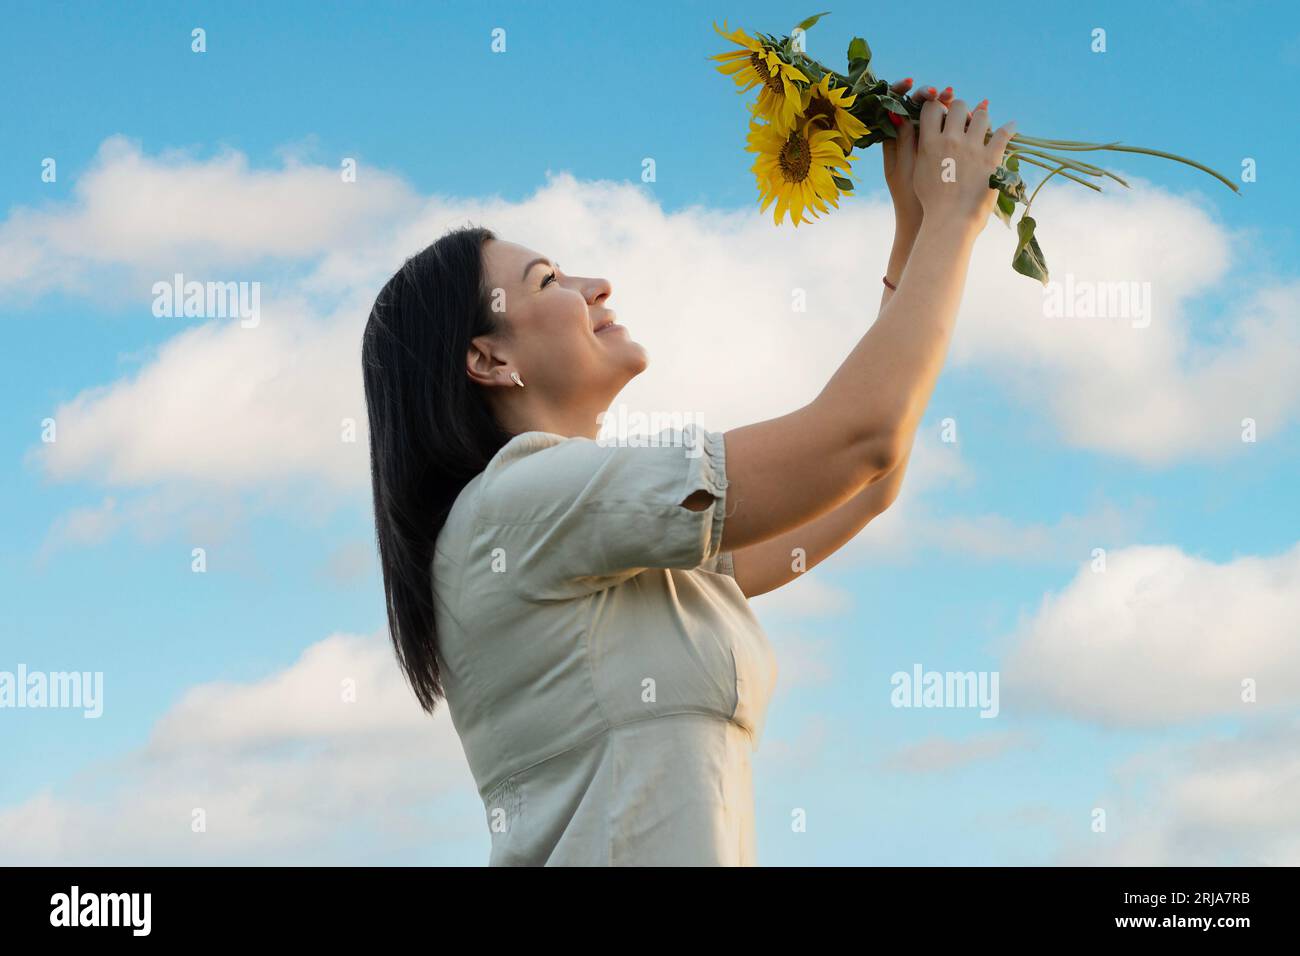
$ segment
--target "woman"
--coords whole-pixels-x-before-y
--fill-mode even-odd
[[[916,134],[907,123],[883,152],[898,225],[880,315],[814,401],[788,415],[722,433],[691,426],[661,433],[658,444],[620,448],[598,440],[599,416],[647,362],[644,351],[614,319],[608,281],[565,274],[558,264],[479,228],[453,231],[405,263],[378,296],[362,342],[377,531],[391,633],[398,658],[420,703],[429,712],[445,697],[486,810],[494,865],[755,864],[750,752],[759,739],[776,674],[771,648],[745,600],[794,579],[792,551],[802,549],[809,568],[842,546],[895,498],[918,424],[944,360],[973,245],[997,195],[987,184],[1014,130],[1001,127],[986,145],[988,114],[928,88]]]

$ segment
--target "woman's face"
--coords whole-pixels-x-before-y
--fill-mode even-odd
[[[645,348],[633,341],[608,304],[613,289],[606,279],[568,275],[553,260],[529,248],[498,239],[486,241],[483,248],[484,266],[492,306],[507,327],[508,335],[484,337],[492,358],[478,357],[479,368],[475,378],[484,384],[512,386],[508,373],[517,371],[531,397],[580,408],[604,410],[628,381],[647,367]],[[490,375],[490,382],[479,376]]]

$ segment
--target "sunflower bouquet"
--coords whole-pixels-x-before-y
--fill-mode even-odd
[[[816,218],[838,204],[839,196],[853,194],[854,184],[849,177],[852,152],[895,137],[903,122],[919,123],[921,104],[901,93],[887,81],[876,77],[870,69],[871,52],[864,38],[853,38],[847,50],[847,73],[835,72],[805,54],[802,36],[826,13],[806,18],[786,37],[713,28],[739,47],[714,56],[720,72],[733,78],[740,93],[760,87],[750,123],[747,151],[758,153],[753,168],[758,183],[763,211],[775,200],[774,222],[779,225],[787,213],[796,228],[809,211]],[[1098,151],[1138,153],[1177,161],[1204,171],[1240,194],[1238,187],[1225,176],[1191,159],[1152,149],[1108,143],[1038,138],[1015,134],[988,185],[998,191],[994,212],[1010,229],[1018,203],[1026,207],[1015,225],[1017,243],[1011,265],[1016,272],[1048,283],[1048,267],[1035,235],[1036,221],[1027,214],[1038,191],[1047,180],[1057,175],[1099,192],[1098,179],[1107,178],[1129,187],[1119,175],[1077,158],[1079,153]],[[1048,171],[1030,193],[1021,175],[1022,164]]]

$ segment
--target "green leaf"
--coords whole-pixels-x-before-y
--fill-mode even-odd
[[[1026,203],[1027,197],[1024,183],[1018,173],[1010,170],[1005,166],[998,166],[989,179],[989,186],[1007,194],[1017,202]]]
[[[868,93],[861,93],[856,96],[855,102],[851,112],[856,113],[864,112],[873,114],[878,111],[878,97]]]
[[[891,96],[881,96],[878,101],[885,109],[894,114],[906,117],[910,115],[906,107],[903,103]]]
[[[795,29],[801,29],[805,31],[813,26],[823,16],[829,15],[829,11],[828,11],[807,18],[799,23]]]
[[[794,65],[810,78],[813,83],[819,83],[826,72],[817,61],[802,55],[796,55],[796,61]]]
[[[1012,225],[1011,218],[1014,212],[1016,204],[1015,200],[1007,194],[999,190],[994,212],[1003,222],[1010,229]]]
[[[869,63],[871,56],[871,51],[866,41],[860,37],[854,37],[849,46],[847,59],[850,63],[855,60],[862,60]]]
[[[852,181],[836,175],[832,175],[832,180],[840,190],[846,193],[852,193],[854,186]]]
[[[1025,276],[1037,279],[1045,286],[1048,281],[1048,271],[1042,251],[1034,235],[1036,223],[1033,218],[1023,215],[1017,224],[1018,243],[1012,265],[1015,271]]]
[[[1005,158],[1002,165],[1003,165],[1009,170],[1018,172],[1020,164],[1018,154],[1014,153],[1010,153]]]

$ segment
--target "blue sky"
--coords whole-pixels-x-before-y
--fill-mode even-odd
[[[201,860],[481,864],[489,845],[475,796],[436,743],[425,779],[376,765],[372,783],[335,802],[291,799],[327,782],[348,784],[352,735],[299,727],[284,689],[311,683],[303,655],[321,642],[347,666],[382,660],[382,589],[372,560],[368,489],[357,483],[355,450],[261,456],[254,432],[302,422],[295,367],[335,369],[328,344],[365,320],[361,307],[415,239],[463,209],[500,213],[564,261],[584,251],[629,291],[677,281],[684,300],[755,317],[726,351],[698,360],[628,400],[688,402],[729,427],[790,409],[831,372],[874,315],[890,226],[875,152],[858,164],[860,195],[829,220],[773,246],[743,150],[743,102],[706,59],[727,47],[710,22],[784,34],[811,6],[643,4],[7,4],[0,39],[0,77],[9,93],[0,171],[0,312],[6,327],[0,669],[103,671],[106,713],[92,721],[73,711],[0,710],[0,833],[28,835],[13,858],[68,861]],[[783,677],[755,763],[760,860],[768,864],[1150,862],[1249,863],[1300,860],[1297,626],[1298,323],[1296,138],[1286,115],[1300,60],[1300,15],[1285,3],[1044,4],[1007,17],[955,2],[880,18],[869,4],[839,6],[809,33],[809,53],[837,66],[851,35],[869,39],[878,75],[947,85],[1034,135],[1121,140],[1193,156],[1236,179],[1247,156],[1259,170],[1239,198],[1203,174],[1154,159],[1123,157],[1109,164],[1134,182],[1132,194],[1096,200],[1055,181],[1043,191],[1040,233],[1051,265],[1092,277],[1150,281],[1160,304],[1151,332],[1046,331],[1033,285],[1006,269],[1007,239],[990,225],[951,360],[931,401],[901,505],[786,596],[755,603],[776,647]],[[192,411],[231,406],[244,379],[187,365],[226,348],[225,329],[150,314],[150,282],[181,271],[263,281],[272,300],[261,353],[286,369],[285,412],[270,389],[229,417]],[[749,261],[790,263],[789,281],[834,302],[800,333],[741,284],[700,291],[683,275],[644,273],[656,242],[698,240],[742,281]],[[892,708],[889,675],[918,663],[938,669],[1002,672],[1002,714]],[[198,849],[189,840],[190,793],[144,799],[182,771],[242,813],[239,830]],[[699,355],[699,335],[647,298],[647,334],[663,347]],[[374,721],[394,721],[393,765],[421,761],[421,724],[387,700]],[[90,450],[61,457],[41,448],[41,421],[84,426]],[[346,156],[362,168],[358,201],[314,200]],[[746,393],[790,342],[807,344],[770,398]],[[239,703],[280,708],[266,739],[238,722]],[[1242,678],[1260,679],[1259,704],[1246,708],[1232,697]],[[396,787],[407,817],[395,828],[378,812]],[[321,238],[295,226],[294,212],[321,208]],[[1259,440],[1246,444],[1226,426],[1256,416]],[[221,707],[220,732],[204,727],[195,699]],[[286,207],[267,221],[246,210],[267,198]],[[201,379],[212,387],[172,404],[173,389]],[[209,573],[190,572],[196,543],[208,548]],[[944,417],[958,422],[956,446],[937,440]],[[1113,562],[1102,577],[1088,569],[1095,547]],[[808,810],[808,832],[791,832],[791,808]],[[259,795],[246,807],[235,782],[245,774]],[[629,209],[625,235],[599,215]],[[494,27],[507,29],[507,53],[490,52]],[[207,53],[190,51],[193,27],[207,30]],[[1089,830],[1095,807],[1108,809],[1107,832]],[[1090,51],[1093,28],[1106,29],[1107,52]],[[656,159],[656,182],[639,181],[645,156]],[[57,181],[41,181],[44,158],[57,160]],[[405,693],[377,669],[372,687]],[[609,233],[553,220],[568,213]]]

